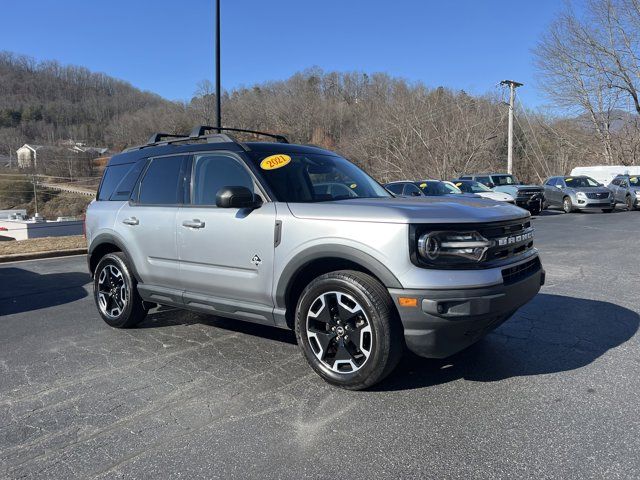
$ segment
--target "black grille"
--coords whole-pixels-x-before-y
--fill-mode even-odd
[[[530,221],[527,220],[495,226],[489,226],[479,229],[479,233],[489,240],[493,240],[493,244],[488,250],[485,257],[486,262],[506,259],[523,253],[533,248],[533,231]]]
[[[541,266],[540,260],[538,257],[516,266],[510,267],[502,270],[503,281],[505,285],[510,285],[518,282],[526,278],[540,270]]]
[[[539,189],[520,189],[516,192],[518,197],[528,198],[533,196],[537,194],[541,194],[543,190]]]
[[[587,198],[592,199],[605,199],[609,197],[609,193],[605,192],[597,193],[593,192],[590,192],[586,193]]]

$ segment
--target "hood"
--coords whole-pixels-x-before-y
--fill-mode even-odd
[[[512,205],[487,199],[456,196],[455,198],[445,197],[398,198],[354,199],[312,203],[289,203],[288,205],[293,215],[299,218],[319,220],[332,220],[389,223],[480,223],[506,221],[525,218],[529,216],[528,212]]]
[[[514,199],[512,196],[507,193],[495,191],[491,192],[482,192],[477,195],[479,195],[485,198],[503,202],[508,201],[513,201]]]

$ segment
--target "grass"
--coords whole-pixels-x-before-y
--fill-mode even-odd
[[[24,254],[48,251],[54,250],[59,251],[86,248],[86,240],[81,234],[76,236],[49,237],[16,241],[0,241],[0,256],[18,254]]]

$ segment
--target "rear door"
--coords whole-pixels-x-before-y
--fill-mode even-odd
[[[544,187],[544,193],[545,199],[548,205],[556,205],[554,194],[555,195],[557,189],[555,185],[556,185],[556,177],[552,177],[545,182]]]
[[[192,163],[190,203],[180,210],[176,220],[181,282],[185,290],[184,297],[185,305],[203,308],[210,307],[213,313],[223,311],[230,316],[249,317],[254,321],[273,324],[272,288],[276,208],[274,202],[264,202],[258,209],[216,208],[216,193],[224,186],[243,186],[265,198],[253,176],[239,156],[232,152],[215,151],[194,155]]]
[[[122,207],[118,213],[116,221],[116,229],[124,241],[133,262],[144,284],[164,287],[179,290],[179,268],[176,238],[176,216],[184,199],[185,185],[185,170],[188,156],[182,155],[151,158],[133,194],[131,200]]]

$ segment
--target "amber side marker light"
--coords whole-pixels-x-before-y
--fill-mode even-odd
[[[418,305],[418,300],[417,298],[407,297],[399,297],[398,300],[400,306],[405,307],[417,307]]]

